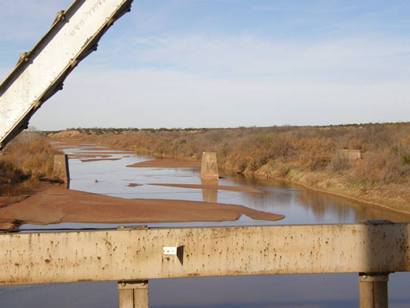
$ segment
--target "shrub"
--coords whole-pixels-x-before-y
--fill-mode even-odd
[[[0,171],[1,183],[4,192],[5,186],[10,186],[7,190],[12,190],[13,186],[20,184],[25,181],[31,180],[33,185],[41,177],[49,177],[52,175],[53,167],[53,161],[54,155],[57,151],[52,148],[45,137],[33,132],[28,132],[20,135],[8,145],[0,157]]]

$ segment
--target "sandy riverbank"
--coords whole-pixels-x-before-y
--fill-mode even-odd
[[[271,221],[281,220],[285,216],[255,210],[238,205],[179,200],[145,199],[125,199],[65,189],[58,187],[52,187],[31,196],[27,196],[21,201],[9,204],[3,204],[0,210],[0,223],[4,229],[10,229],[13,225],[30,224],[53,224],[69,222],[74,223],[148,223],[171,222],[192,222],[205,221],[209,222],[234,221],[245,215],[253,219]]]

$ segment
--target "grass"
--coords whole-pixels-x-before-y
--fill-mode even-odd
[[[29,191],[38,185],[42,177],[51,177],[53,169],[53,157],[56,152],[49,143],[46,137],[34,132],[27,132],[20,135],[7,146],[0,156],[0,195],[14,195]]]

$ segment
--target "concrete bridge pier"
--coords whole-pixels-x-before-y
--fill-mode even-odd
[[[119,308],[149,308],[149,300],[148,281],[125,281],[123,282],[118,282],[119,300]]]
[[[369,274],[361,273],[359,276],[360,305],[360,308],[388,308],[388,281],[389,277],[388,274]]]
[[[216,180],[216,182],[219,178],[218,165],[217,160],[217,156],[216,152],[203,152],[202,156],[201,165],[201,178],[204,180]]]
[[[69,188],[70,182],[70,175],[69,170],[68,155],[64,154],[57,154],[55,155],[54,156],[54,164],[53,173],[54,177],[64,182],[66,188]]]

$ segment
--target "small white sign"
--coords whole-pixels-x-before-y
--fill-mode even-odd
[[[163,247],[163,254],[166,255],[172,255],[176,256],[177,254],[177,248],[179,247],[174,246],[171,246],[167,247]]]

